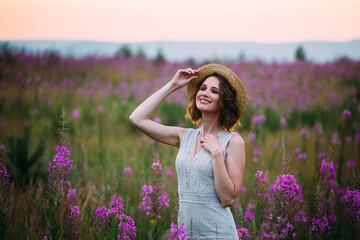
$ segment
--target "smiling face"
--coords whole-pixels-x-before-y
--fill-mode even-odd
[[[200,87],[200,88],[196,95],[196,107],[202,112],[210,112],[219,111],[220,91],[220,81],[217,77],[213,76],[210,76],[204,81]]]

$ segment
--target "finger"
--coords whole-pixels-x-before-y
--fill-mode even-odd
[[[191,68],[190,68],[185,69],[192,74],[195,74],[196,72],[196,70],[194,70]]]
[[[193,76],[189,78],[188,81],[189,82],[197,78],[197,76]]]

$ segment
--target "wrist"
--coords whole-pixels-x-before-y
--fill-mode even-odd
[[[222,158],[223,156],[222,150],[219,148],[217,148],[211,151],[211,155],[216,158]]]
[[[178,89],[176,88],[175,83],[174,85],[172,80],[168,82],[165,86],[171,94],[173,92]]]

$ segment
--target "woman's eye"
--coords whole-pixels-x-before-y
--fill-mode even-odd
[[[217,90],[213,90],[211,91],[215,94],[218,94],[220,92]]]
[[[199,89],[203,91],[207,89],[205,88],[207,87],[203,86]]]

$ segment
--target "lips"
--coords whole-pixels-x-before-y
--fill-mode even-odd
[[[205,104],[211,103],[211,101],[207,99],[201,98],[200,97],[199,102]]]

